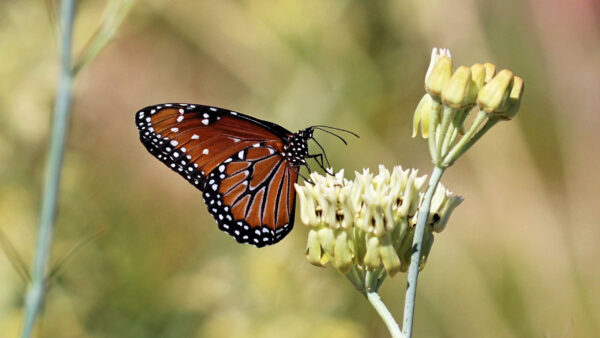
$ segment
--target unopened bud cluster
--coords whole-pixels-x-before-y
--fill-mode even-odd
[[[426,180],[425,176],[418,177],[416,170],[403,170],[400,166],[394,167],[391,172],[381,165],[378,174],[374,175],[367,168],[361,173],[357,172],[354,180],[345,179],[343,170],[334,175],[322,176],[313,172],[310,176],[312,183],[306,183],[302,186],[296,184],[296,189],[300,202],[300,217],[302,222],[310,227],[306,253],[308,260],[313,264],[322,266],[329,262],[342,273],[347,273],[351,270],[361,276],[370,271],[383,271],[392,276],[399,271],[406,271],[410,263],[411,248],[418,209],[423,195],[422,190]],[[433,241],[433,232],[443,231],[450,214],[463,199],[452,195],[441,184],[436,191],[427,227],[430,248]],[[425,262],[429,250],[424,250],[421,263]]]
[[[511,120],[518,111],[524,86],[522,79],[506,69],[496,72],[496,66],[490,63],[480,64],[475,64],[469,67],[461,66],[453,70],[452,58],[448,50],[433,48],[430,64],[425,79],[425,87],[426,93],[419,103],[414,114],[413,137],[415,137],[420,122],[422,136],[429,139],[429,146],[435,166],[446,167],[450,165],[470,146],[468,142],[476,140],[481,136],[477,134],[487,131],[486,124],[493,124],[500,120]],[[464,124],[469,114],[477,114],[470,126],[466,128]]]

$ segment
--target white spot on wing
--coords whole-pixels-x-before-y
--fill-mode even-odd
[[[206,148],[202,151],[203,154],[208,155],[209,154],[209,150],[210,149]]]
[[[195,134],[194,133],[191,137],[191,139],[199,139],[199,136]]]
[[[207,119],[203,119],[202,122],[202,124],[207,125],[209,124],[209,120]]]

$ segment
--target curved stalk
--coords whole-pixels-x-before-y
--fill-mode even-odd
[[[397,338],[404,337],[397,323],[381,299],[377,292],[367,292],[366,296],[369,301],[375,309],[386,325],[392,337],[393,338]]]

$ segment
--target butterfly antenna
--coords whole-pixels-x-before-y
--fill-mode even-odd
[[[313,126],[314,129],[323,131],[336,137],[342,141],[346,146],[347,144],[347,143],[344,138],[332,132],[325,129],[323,129],[317,126]]]
[[[360,138],[361,137],[357,134],[351,131],[344,129],[330,126],[322,125],[317,125],[312,127],[327,128],[332,129],[340,131],[345,132],[354,136],[358,138]],[[322,128],[321,130],[323,130]]]

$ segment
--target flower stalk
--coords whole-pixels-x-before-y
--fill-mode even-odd
[[[392,338],[399,338],[404,337],[397,323],[381,299],[377,292],[368,292],[366,296],[369,301],[375,309],[386,325],[390,333]]]
[[[421,258],[426,224],[429,217],[432,199],[443,173],[445,169],[440,167],[435,167],[432,174],[429,184],[419,211],[415,233],[412,244],[412,251],[410,265],[407,280],[407,287],[405,299],[403,326],[403,333],[405,337],[411,337],[412,331],[418,276],[419,269],[421,266]]]
[[[334,175],[322,176],[313,172],[310,177],[313,183],[306,183],[302,186],[296,184],[296,189],[300,202],[300,215],[302,222],[310,227],[306,252],[307,259],[314,265],[323,266],[329,263],[346,276],[353,286],[367,298],[385,322],[393,337],[400,337],[400,329],[377,294],[380,287],[388,276],[392,277],[399,272],[405,272],[411,264],[412,244],[415,231],[416,214],[425,194],[422,192],[426,177],[419,177],[416,170],[405,170],[398,166],[389,171],[381,165],[376,175],[366,170],[357,174],[354,180],[345,179],[343,170]],[[442,232],[450,214],[463,199],[451,194],[448,190],[440,186],[435,192],[431,210],[438,216],[434,218],[425,216],[427,239],[420,255],[420,267],[424,267],[433,239],[433,232]]]

